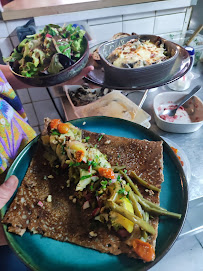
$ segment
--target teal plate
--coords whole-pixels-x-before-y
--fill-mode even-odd
[[[24,263],[33,270],[47,271],[80,270],[106,270],[129,270],[147,270],[155,264],[166,254],[173,244],[178,236],[182,228],[187,210],[188,198],[187,182],[182,168],[178,159],[169,146],[164,141],[164,177],[165,181],[162,185],[162,190],[160,196],[160,202],[161,206],[171,211],[183,214],[181,220],[177,220],[169,218],[161,217],[159,225],[156,249],[156,258],[154,262],[148,263],[144,263],[140,260],[128,258],[125,255],[117,256],[101,253],[93,250],[68,243],[57,241],[37,234],[33,235],[27,232],[21,237],[7,232],[7,227],[4,225],[5,234],[10,245]],[[80,128],[94,132],[130,138],[153,140],[162,140],[161,138],[149,130],[139,125],[124,120],[106,117],[91,117],[70,121]],[[17,176],[21,183],[36,149],[38,136],[33,141],[28,144],[17,157],[8,171],[7,178],[13,174]],[[8,208],[13,198],[0,212],[3,217]]]

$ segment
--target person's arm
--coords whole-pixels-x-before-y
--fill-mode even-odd
[[[26,88],[33,87],[31,86],[26,84],[17,79],[12,73],[8,65],[4,65],[0,64],[0,71],[1,69],[3,73],[9,83],[14,90]],[[87,66],[82,70],[80,74],[71,79],[67,81],[60,85],[79,85],[83,83],[83,82],[82,78],[87,75],[90,71],[94,69],[94,67],[92,66]]]
[[[30,87],[29,85],[25,84],[16,78],[12,73],[8,65],[4,65],[0,64],[0,69],[3,73],[9,83],[14,90],[26,88]]]

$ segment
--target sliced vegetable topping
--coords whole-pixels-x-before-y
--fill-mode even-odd
[[[154,249],[150,244],[139,239],[135,239],[134,241],[133,239],[133,248],[136,254],[145,261],[148,262],[153,261],[155,258],[155,253]]]
[[[81,162],[85,155],[85,154],[84,150],[80,150],[76,151],[76,155],[75,153],[76,158],[76,162]]]
[[[120,232],[124,232],[123,238],[131,238],[130,244],[139,257],[146,261],[154,261],[155,255],[153,247],[145,241],[150,240],[151,236],[156,234],[156,230],[149,220],[153,216],[163,215],[179,219],[182,218],[180,214],[170,212],[156,204],[144,198],[141,193],[136,183],[160,193],[160,189],[148,183],[136,175],[135,172],[131,172],[130,176],[124,166],[120,166],[112,167],[105,155],[100,152],[96,147],[88,143],[89,137],[82,139],[82,135],[81,131],[70,123],[61,123],[58,119],[50,121],[50,126],[51,130],[48,135],[41,137],[45,145],[49,144],[56,154],[62,165],[66,165],[69,168],[68,173],[69,186],[75,189],[74,200],[80,203],[82,209],[86,212],[90,211],[91,219],[97,220],[103,223],[107,223],[108,228],[113,228],[120,236]],[[134,235],[135,229],[138,229],[136,236]],[[116,172],[114,174],[113,167]],[[133,180],[129,177],[133,176]],[[100,141],[102,137],[97,140]]]
[[[110,168],[98,168],[99,175],[103,177],[111,179],[115,179],[115,175],[112,169]]]
[[[49,123],[49,127],[52,129],[57,129],[58,124],[62,123],[61,122],[61,120],[59,119],[55,119],[51,120],[51,122]]]
[[[68,124],[64,123],[59,123],[57,126],[57,131],[58,129],[59,133],[64,134],[68,133],[69,129],[70,129]]]

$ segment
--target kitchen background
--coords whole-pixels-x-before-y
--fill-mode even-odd
[[[90,34],[92,38],[92,43],[96,44],[109,39],[116,33],[121,32],[131,33],[131,32],[151,34],[156,34],[181,44],[186,34],[187,30],[195,30],[199,24],[203,22],[202,16],[203,12],[203,0],[169,0],[167,1],[157,1],[153,2],[111,7],[60,14],[49,15],[34,17],[31,26],[37,31],[43,28],[45,24],[51,23],[60,24],[72,22],[76,22],[84,26]],[[61,116],[64,118],[64,114],[59,98],[53,88],[32,88],[17,90],[17,93],[22,102],[29,119],[30,124],[38,134],[41,131],[44,117],[57,118]],[[1,53],[0,62],[3,63],[2,56],[7,57],[19,42],[19,37],[22,32],[19,28],[26,24],[31,18],[23,18],[15,20],[6,20],[1,19],[0,24],[0,49]],[[59,112],[55,110],[56,105]],[[5,18],[3,10],[2,14]]]

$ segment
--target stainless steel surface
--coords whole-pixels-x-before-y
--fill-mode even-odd
[[[138,106],[139,108],[143,108],[142,107],[147,97],[147,95],[149,91],[149,89],[146,89],[142,98]]]
[[[198,85],[192,89],[192,91],[187,94],[178,105],[176,108],[171,110],[172,109],[165,109],[162,114],[162,115],[166,115],[173,116],[176,114],[177,109],[181,106],[192,97],[195,93],[201,89],[201,87],[202,86]]]
[[[191,168],[191,174],[192,172],[191,179],[189,185],[189,200],[193,200],[193,199],[201,197],[203,194],[203,126],[197,131],[193,133],[187,134],[178,134],[165,132],[159,129],[155,124],[153,108],[153,103],[154,97],[158,94],[162,92],[171,91],[167,86],[162,86],[157,89],[157,91],[151,91],[149,90],[147,98],[142,108],[148,113],[152,116],[151,123],[151,127],[150,129],[159,135],[167,138],[174,142],[183,149],[188,158],[190,162]],[[199,66],[193,67],[192,71],[200,76],[191,83],[191,88],[197,85],[203,85],[203,64],[198,62]],[[137,92],[128,95],[128,97],[138,105],[144,93],[142,92]],[[203,92],[201,89],[196,95],[203,101]]]

